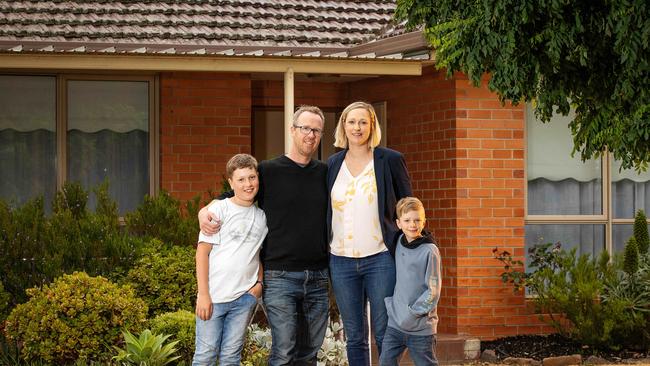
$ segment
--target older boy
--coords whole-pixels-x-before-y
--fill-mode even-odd
[[[196,266],[198,290],[196,309],[196,346],[193,365],[214,365],[218,357],[220,366],[231,365],[239,365],[246,330],[262,292],[262,267],[259,260],[260,247],[268,231],[264,212],[252,204],[259,188],[257,162],[253,157],[247,154],[239,154],[232,157],[227,164],[226,169],[229,183],[234,192],[234,197],[219,201],[210,206],[209,210],[221,221],[221,229],[216,235],[207,235],[200,233],[196,256]]]
[[[423,205],[417,198],[405,197],[397,203],[396,211],[398,218],[397,225],[403,232],[398,241],[395,254],[396,270],[396,284],[393,296],[385,299],[388,315],[388,326],[384,337],[380,359],[380,366],[397,366],[402,353],[408,347],[410,357],[416,366],[429,366],[438,364],[433,348],[436,342],[435,337],[438,322],[437,305],[440,295],[441,283],[440,254],[431,235],[423,231],[425,220],[425,213]]]

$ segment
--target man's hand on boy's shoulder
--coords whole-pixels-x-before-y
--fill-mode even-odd
[[[210,204],[204,207],[199,211],[198,216],[199,223],[201,231],[206,235],[213,235],[219,232],[221,225],[221,220],[214,213],[209,211],[208,208],[218,200],[213,200]]]

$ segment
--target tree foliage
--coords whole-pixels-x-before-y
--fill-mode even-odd
[[[423,26],[425,35],[435,50],[437,67],[446,68],[449,75],[456,71],[463,71],[476,86],[485,74],[490,74],[488,88],[497,92],[502,102],[508,100],[515,104],[534,101],[536,115],[544,122],[548,122],[555,111],[567,115],[571,108],[575,109],[575,117],[570,124],[574,139],[574,152],[580,152],[582,160],[598,156],[607,148],[625,168],[646,169],[650,156],[650,4],[644,0],[397,0],[396,16],[397,20],[405,20],[408,28]]]

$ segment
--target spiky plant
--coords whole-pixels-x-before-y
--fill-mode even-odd
[[[638,248],[636,240],[633,235],[628,241],[625,247],[624,256],[623,268],[625,272],[629,275],[633,275],[637,271],[639,263],[639,257]]]
[[[163,366],[173,362],[181,357],[173,355],[178,351],[175,347],[178,341],[175,341],[165,344],[170,335],[159,335],[153,334],[149,329],[145,329],[138,337],[134,335],[127,330],[122,331],[125,341],[125,349],[114,348],[120,353],[112,358],[119,363],[118,364],[126,366],[130,365],[137,366]]]
[[[648,231],[647,223],[647,219],[645,214],[643,210],[638,210],[635,216],[635,220],[633,230],[633,234],[637,242],[638,250],[640,254],[647,254],[650,247],[650,239]]]

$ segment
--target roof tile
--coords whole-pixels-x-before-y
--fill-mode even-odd
[[[47,1],[29,0],[0,0],[0,51],[43,51],[62,50],[66,52],[126,52],[209,54],[217,52],[227,54],[268,55],[323,57],[336,53],[337,57],[349,57],[349,49],[370,40],[379,39],[396,30],[392,17],[395,7],[395,0],[328,0],[324,1],[304,0],[125,0],[118,1],[100,0],[51,0]]]

